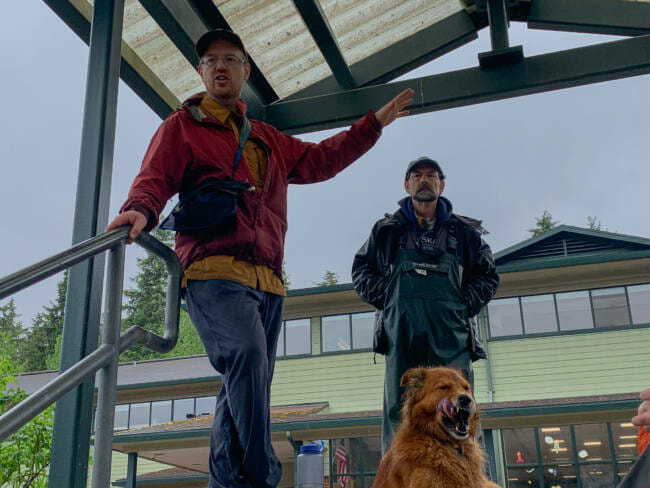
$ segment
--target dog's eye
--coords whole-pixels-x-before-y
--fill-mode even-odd
[[[448,385],[442,385],[438,386],[438,389],[441,390],[449,390],[450,388],[450,386]]]

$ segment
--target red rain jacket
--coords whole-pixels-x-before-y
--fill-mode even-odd
[[[348,166],[372,147],[381,134],[381,126],[371,111],[347,129],[317,144],[302,141],[286,134],[263,122],[250,120],[252,129],[249,137],[256,140],[267,151],[268,167],[263,192],[245,192],[240,201],[235,231],[209,239],[181,233],[176,234],[176,252],[184,269],[193,262],[212,255],[230,255],[238,259],[270,267],[281,278],[285,234],[287,230],[287,183],[305,184],[327,180]],[[204,95],[199,94],[186,101],[182,108],[171,114],[161,125],[151,140],[140,170],[120,211],[138,210],[149,218],[146,230],[151,230],[157,224],[160,213],[168,200],[181,190],[186,191],[199,185],[209,178],[225,179],[231,177],[233,161],[239,143],[230,127],[212,118],[202,118],[197,107]],[[254,184],[246,164],[239,164],[234,178]],[[242,113],[247,113],[244,100],[238,100],[238,107]]]

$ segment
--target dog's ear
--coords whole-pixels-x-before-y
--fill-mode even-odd
[[[405,386],[409,389],[413,388],[417,390],[424,385],[425,380],[426,376],[426,369],[422,367],[408,369],[403,375],[400,382],[400,386]]]

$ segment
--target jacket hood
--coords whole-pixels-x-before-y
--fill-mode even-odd
[[[442,225],[451,218],[453,207],[451,202],[443,196],[439,196],[436,208],[436,226]],[[404,198],[398,202],[401,212],[407,219],[409,221],[416,224],[417,222],[411,196]]]

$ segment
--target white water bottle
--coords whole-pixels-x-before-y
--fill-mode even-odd
[[[321,446],[317,444],[305,444],[300,447],[300,453],[297,459],[297,482],[296,486],[299,488],[323,488],[324,484],[324,463]]]

